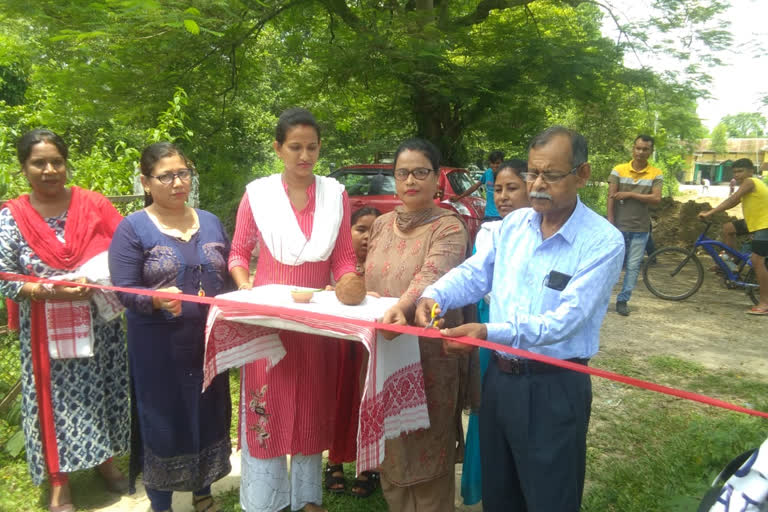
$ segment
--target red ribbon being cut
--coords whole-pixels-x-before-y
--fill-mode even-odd
[[[582,365],[488,341],[469,337],[447,338],[459,342],[549,364],[582,373],[588,374],[626,384],[632,386],[759,417],[768,418],[768,413],[740,406],[700,394],[681,390],[589,366]],[[0,280],[37,282],[70,286],[84,286],[96,289],[156,297],[164,299],[173,299],[211,305],[235,306],[240,309],[247,308],[256,315],[271,316],[277,317],[293,311],[289,308],[245,303],[236,301],[194,295],[180,294],[143,289],[128,288],[41,278],[32,276],[0,272]],[[350,318],[343,318],[343,322],[364,327],[387,330],[420,337],[443,338],[438,329],[388,324]],[[302,311],[302,315],[319,320],[339,320],[332,315]]]

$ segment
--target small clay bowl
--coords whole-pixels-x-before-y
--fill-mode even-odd
[[[310,290],[291,290],[291,296],[294,302],[301,303],[309,303],[313,297],[314,291]]]

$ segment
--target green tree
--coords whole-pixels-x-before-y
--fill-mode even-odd
[[[432,0],[393,1],[285,0],[266,2],[247,0],[127,0],[91,3],[59,0],[39,0],[33,3],[0,0],[0,23],[13,27],[13,52],[0,47],[0,65],[14,66],[26,85],[20,110],[6,110],[3,119],[9,121],[5,151],[18,132],[44,124],[60,132],[80,151],[122,165],[126,148],[141,150],[151,129],[163,130],[163,113],[173,109],[177,87],[185,92],[180,128],[172,132],[201,172],[201,201],[229,219],[247,180],[276,168],[270,145],[276,116],[287,106],[302,105],[316,113],[323,129],[323,151],[318,170],[345,163],[369,161],[377,151],[391,150],[405,136],[422,135],[439,144],[448,162],[461,165],[484,158],[495,147],[522,157],[529,137],[552,122],[563,122],[582,130],[590,140],[593,159],[606,174],[612,164],[627,157],[628,142],[638,131],[654,133],[666,142],[656,147],[678,147],[701,128],[695,117],[695,98],[702,93],[676,75],[657,75],[647,69],[631,70],[622,65],[627,52],[675,51],[663,41],[653,41],[640,27],[623,27],[619,42],[601,36],[601,18],[607,11],[594,2],[575,0]],[[726,36],[696,29],[715,22],[719,4],[714,0],[658,2],[659,10],[648,21],[671,33],[681,28],[715,48]]]
[[[740,138],[761,137],[765,135],[767,123],[766,118],[761,114],[757,112],[747,113],[744,112],[733,115],[728,115],[722,118],[720,122],[726,126],[729,137]]]
[[[343,142],[356,142],[358,129],[372,117],[387,130],[364,128],[362,133],[391,146],[391,137],[380,137],[381,133],[418,134],[437,142],[451,163],[465,164],[473,131],[492,131],[506,143],[522,142],[548,122],[550,105],[566,98],[591,105],[613,88],[635,77],[620,65],[629,43],[615,44],[600,35],[601,12],[595,3],[575,0],[480,0],[421,0],[404,4],[363,1],[352,4],[335,0],[295,0],[271,3],[217,0],[193,5],[177,1],[128,0],[103,4],[41,0],[33,4],[14,3],[16,11],[35,20],[47,32],[49,49],[63,57],[67,67],[48,66],[42,78],[91,101],[67,112],[87,120],[111,118],[128,124],[136,119],[147,124],[170,96],[169,89],[180,85],[188,92],[193,111],[198,97],[205,106],[221,106],[220,125],[194,131],[198,134],[220,129],[240,100],[257,99],[249,91],[269,86],[273,109],[292,103],[320,105],[321,115],[333,120],[333,129]],[[702,6],[709,6],[708,15],[717,14],[716,1],[702,2],[667,2],[660,5],[671,18],[655,20],[667,30],[703,23]],[[688,17],[681,17],[681,3],[688,7]]]
[[[714,152],[718,154],[727,153],[727,128],[725,124],[719,123],[712,131],[711,136],[711,140],[710,149]]]

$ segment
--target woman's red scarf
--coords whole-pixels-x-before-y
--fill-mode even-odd
[[[28,195],[23,195],[6,203],[23,238],[37,256],[50,267],[62,270],[73,270],[98,254],[108,249],[113,233],[122,219],[120,214],[105,197],[100,194],[72,186],[63,243],[57,238],[55,232],[32,206]],[[39,420],[43,450],[49,473],[58,473],[60,469],[51,396],[50,363],[44,301],[31,301],[31,348],[39,415]]]

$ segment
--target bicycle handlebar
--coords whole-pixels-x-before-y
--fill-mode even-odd
[[[713,223],[712,221],[705,219],[698,219],[705,224],[705,227],[699,238],[701,238],[705,237],[708,231],[712,225]]]

